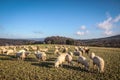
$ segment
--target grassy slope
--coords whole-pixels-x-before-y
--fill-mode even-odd
[[[28,57],[25,61],[19,61],[13,56],[0,56],[0,80],[79,80],[77,79],[82,80],[119,80],[120,78],[120,48],[110,48],[94,47],[90,47],[91,51],[95,52],[98,55],[102,57],[105,61],[105,73],[101,74],[97,73],[96,70],[94,72],[91,64],[90,69],[90,71],[88,72],[81,69],[80,65],[78,65],[75,61],[76,61],[76,57],[74,57],[74,60],[75,65],[73,66],[69,65],[66,63],[64,63],[63,67],[58,68],[54,68],[54,62],[57,56],[53,55],[52,48],[47,55],[47,61],[43,62],[37,62],[34,55],[33,54]],[[41,47],[44,47],[44,45],[41,45]],[[90,59],[89,61],[91,62]],[[84,56],[86,56],[85,54]]]

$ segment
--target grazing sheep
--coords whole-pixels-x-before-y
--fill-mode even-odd
[[[46,60],[46,56],[45,52],[35,51],[35,55],[39,62],[40,60],[45,61]]]
[[[26,58],[29,54],[30,56],[30,52],[28,51],[26,51],[25,54]]]
[[[68,52],[68,48],[64,47],[63,52],[63,53]]]
[[[79,51],[78,47],[75,47],[75,51]]]
[[[66,61],[72,65],[73,65],[72,60],[72,56],[68,54],[67,54],[65,58]]]
[[[79,56],[77,61],[79,62],[77,63],[81,63],[85,68],[85,70],[88,70],[89,68],[89,64],[87,60],[83,55],[82,57],[82,52]]]
[[[68,63],[72,64],[72,58],[69,54],[63,53],[61,55],[60,53],[60,57],[59,55],[55,63],[55,67],[57,67],[58,68],[60,64],[62,67],[63,62],[67,61]]]
[[[90,56],[91,60],[92,58],[94,69],[96,64],[97,68],[98,66],[98,70],[100,73],[104,72],[104,64],[105,66],[104,60],[100,57],[95,55],[95,53],[91,53]]]
[[[7,49],[6,55],[8,55],[15,52],[13,51],[15,50],[10,49],[8,51]]]
[[[84,51],[86,54],[89,54],[90,49],[86,47],[85,46]]]
[[[79,56],[81,53],[81,51],[75,51],[74,54],[75,56]]]
[[[44,49],[40,49],[41,52],[47,52],[49,50],[46,48]]]
[[[73,53],[71,52],[69,52],[67,53],[73,57]]]
[[[83,54],[85,52],[84,47],[79,47],[79,52],[80,50]]]
[[[24,60],[26,56],[25,54],[25,50],[20,50],[20,51],[16,53],[16,57],[19,59],[20,59]]]
[[[35,46],[30,46],[30,47],[33,51],[37,51],[35,50],[39,49]]]
[[[54,52],[55,55],[57,56],[61,55],[59,53],[59,50],[57,48]]]

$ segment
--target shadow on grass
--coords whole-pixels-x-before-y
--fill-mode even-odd
[[[90,71],[83,69],[83,68],[70,65],[66,64],[68,65],[64,64],[63,67],[63,68],[75,70],[83,72],[85,72],[89,73]]]
[[[33,65],[43,67],[49,68],[53,68],[51,67],[55,64],[52,62],[48,62],[44,61],[46,62],[34,63],[31,64]]]
[[[1,58],[0,56],[0,60],[15,60],[16,59],[15,55],[10,55],[0,54]]]
[[[31,62],[36,62],[38,61],[34,58],[27,57],[27,59],[26,57],[24,61]]]
[[[45,61],[55,61],[57,59],[55,58],[50,58]]]

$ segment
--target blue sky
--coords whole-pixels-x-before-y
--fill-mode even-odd
[[[85,39],[98,38],[110,36],[120,34],[120,0],[0,0],[0,38],[44,38],[50,36],[62,36],[69,37],[77,39]]]

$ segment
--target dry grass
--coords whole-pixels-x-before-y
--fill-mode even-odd
[[[18,61],[15,57],[14,55],[4,56],[5,55],[0,55],[0,80],[120,80],[120,48],[112,48],[94,47],[90,47],[91,51],[91,52],[95,52],[98,55],[102,57],[105,61],[105,73],[103,73],[101,74],[96,71],[98,70],[94,70],[94,72],[91,64],[90,69],[90,71],[85,71],[85,70],[81,68],[81,66],[76,63],[76,57],[74,57],[74,61],[73,59],[75,65],[73,66],[69,65],[66,63],[64,63],[63,67],[58,68],[54,68],[54,64],[56,57],[53,53],[53,45],[39,45],[42,47],[48,46],[52,46],[47,54],[47,61],[43,62],[39,62],[36,60],[34,55],[32,54],[24,61]],[[70,50],[73,51],[73,47],[72,45]],[[92,61],[87,57],[89,59],[90,63]],[[88,55],[83,55],[86,56]]]

